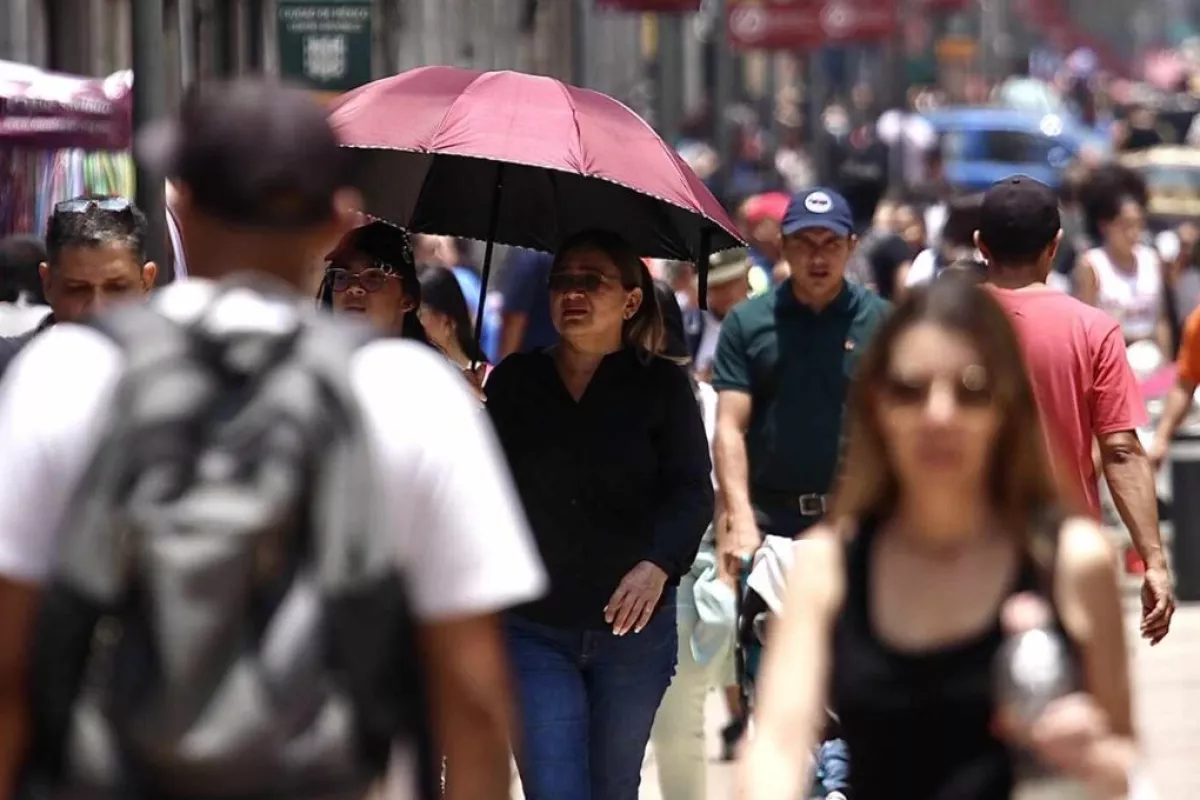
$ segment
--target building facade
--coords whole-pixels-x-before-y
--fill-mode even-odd
[[[569,79],[583,69],[587,85],[629,101],[637,98],[644,75],[641,15],[594,11],[589,0],[371,0],[371,77],[379,77],[426,64],[450,64],[477,69],[514,69]],[[61,72],[99,76],[132,66],[131,0],[0,0],[0,59],[28,63]],[[257,72],[280,74],[279,4],[276,0],[164,0],[167,83],[174,95],[193,80]]]

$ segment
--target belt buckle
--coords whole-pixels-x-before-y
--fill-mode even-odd
[[[825,496],[822,494],[814,494],[805,494],[797,496],[798,501],[799,511],[802,516],[809,517],[816,517],[824,515],[825,511]]]

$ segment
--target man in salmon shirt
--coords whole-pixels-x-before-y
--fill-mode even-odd
[[[1093,454],[1093,440],[1099,444],[1100,460],[1116,508],[1146,566],[1142,596],[1142,636],[1155,645],[1167,634],[1174,609],[1173,588],[1160,537],[1153,467],[1135,432],[1148,420],[1140,392],[1126,358],[1125,342],[1119,324],[1109,315],[1045,284],[1062,237],[1058,198],[1051,188],[1024,175],[994,183],[984,197],[976,243],[988,263],[988,281],[996,299],[1005,307],[1021,339],[1028,370],[1049,442],[1067,485],[1074,488],[1093,516],[1100,516],[1099,486]]]

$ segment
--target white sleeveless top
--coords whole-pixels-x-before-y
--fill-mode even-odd
[[[1098,306],[1119,321],[1127,342],[1153,338],[1162,312],[1163,296],[1162,274],[1157,255],[1152,248],[1138,243],[1134,248],[1136,270],[1132,274],[1118,269],[1103,248],[1094,248],[1087,252],[1087,261],[1092,267],[1096,276],[1098,292]]]

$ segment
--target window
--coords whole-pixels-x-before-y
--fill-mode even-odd
[[[985,160],[1008,163],[1025,163],[1050,164],[1056,148],[1060,147],[1055,141],[1042,135],[1015,131],[989,131],[984,136],[984,154]]]

